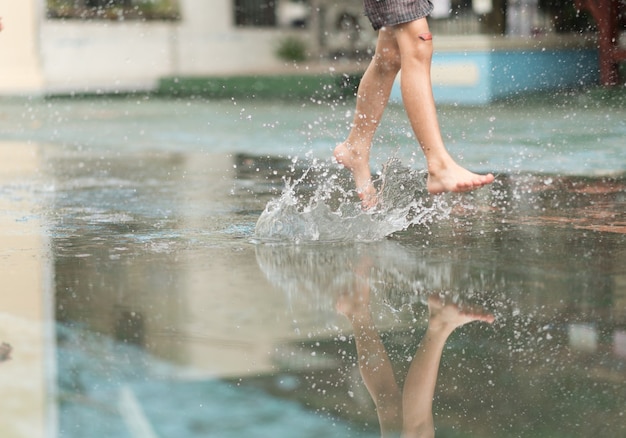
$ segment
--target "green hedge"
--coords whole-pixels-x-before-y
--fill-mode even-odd
[[[158,95],[181,97],[197,97],[217,99],[252,99],[256,98],[290,100],[330,100],[354,97],[361,77],[360,73],[348,75],[342,74],[307,74],[305,75],[248,76],[212,77],[167,77],[160,80],[156,91]]]

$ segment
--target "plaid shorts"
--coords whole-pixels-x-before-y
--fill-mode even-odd
[[[427,16],[433,11],[433,3],[429,0],[364,0],[365,14],[369,19],[374,29],[377,30],[384,26],[392,26],[413,21]]]

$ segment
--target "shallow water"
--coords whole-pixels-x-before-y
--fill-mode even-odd
[[[10,354],[0,348],[2,389],[0,431],[2,436],[117,437],[380,436],[375,406],[359,371],[359,362],[379,360],[383,352],[356,351],[356,343],[381,339],[400,388],[426,329],[434,295],[441,306],[495,316],[493,324],[473,322],[456,329],[444,344],[434,397],[433,416],[438,436],[496,437],[621,436],[626,428],[626,189],[625,108],[587,94],[572,94],[478,108],[441,108],[441,120],[451,148],[470,168],[498,173],[496,184],[471,194],[429,197],[421,191],[421,156],[415,157],[400,108],[389,108],[373,158],[377,169],[394,157],[408,169],[403,183],[415,204],[404,224],[385,238],[363,239],[363,220],[373,216],[356,208],[340,217],[294,210],[289,217],[293,224],[316,223],[331,238],[301,239],[299,244],[255,235],[257,221],[270,201],[279,200],[287,177],[293,184],[316,162],[309,174],[338,175],[337,190],[325,201],[331,212],[352,202],[348,180],[325,159],[346,129],[350,105],[182,101],[144,98],[16,100],[0,101],[0,270],[3,280],[0,314],[0,341],[11,345]],[[364,337],[346,315],[358,307],[374,322]],[[297,187],[298,201],[317,199],[317,180],[304,179]],[[369,229],[381,231],[389,216],[377,216]],[[418,216],[434,204],[438,214]],[[385,376],[379,364],[372,378]]]

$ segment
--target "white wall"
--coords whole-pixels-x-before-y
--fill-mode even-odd
[[[45,18],[45,0],[0,0],[0,11],[5,29],[0,35],[0,53],[3,59],[0,71],[0,94],[79,92],[103,92],[152,89],[160,77],[172,75],[206,75],[260,73],[283,67],[284,62],[276,57],[275,52],[278,42],[288,34],[301,31],[261,28],[235,28],[232,0],[180,0],[182,21],[172,22],[50,20]]]
[[[220,32],[189,33],[182,27],[180,34],[178,65],[177,73],[187,75],[220,74],[249,73],[268,71],[283,66],[283,61],[277,58],[274,52],[278,43],[284,34],[276,30],[246,29]]]
[[[178,29],[177,57],[178,61],[176,73],[189,75],[246,73],[265,71],[281,67],[284,62],[277,58],[274,52],[279,41],[292,31],[272,28],[238,28],[234,26],[233,0],[213,0],[209,2],[202,0],[180,0],[182,21]]]
[[[0,55],[1,59],[0,78],[0,94],[29,94],[38,92],[42,88],[43,80],[39,59],[39,19],[40,13],[39,8],[40,2],[36,0],[0,0],[0,14],[4,29],[0,34]]]
[[[172,43],[175,30],[173,24],[165,22],[126,22],[62,20],[45,20],[42,24],[41,55],[45,92],[91,92],[136,89],[148,89],[154,86],[159,77],[170,74],[174,65]]]

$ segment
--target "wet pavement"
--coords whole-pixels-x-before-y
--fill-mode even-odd
[[[442,108],[442,125],[450,127],[451,145],[471,168],[498,172],[497,182],[472,194],[442,196],[440,213],[374,242],[265,242],[254,233],[258,217],[284,188],[283,176],[298,177],[311,166],[332,167],[322,161],[345,128],[346,108],[264,103],[176,101],[141,99],[13,100],[0,103],[0,275],[0,384],[2,388],[0,435],[4,437],[319,437],[380,437],[379,423],[389,430],[399,429],[404,409],[405,427],[431,415],[438,436],[470,437],[620,436],[626,434],[626,163],[624,107],[606,106],[583,95],[551,106],[543,102],[478,109]],[[394,146],[377,148],[379,162],[387,154],[411,162],[407,133],[390,122],[381,135]],[[400,120],[397,109],[390,109],[389,120]],[[414,400],[434,400],[431,408]],[[301,189],[313,193],[313,184]]]

